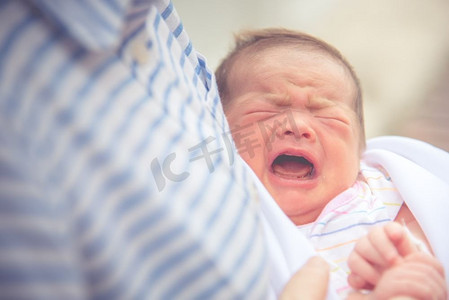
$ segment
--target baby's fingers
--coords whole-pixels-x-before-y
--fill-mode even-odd
[[[386,272],[376,287],[375,291],[376,299],[389,299],[393,296],[402,295],[406,295],[418,299],[447,299],[447,290],[445,284],[444,277],[432,266],[417,260],[408,260]]]
[[[405,226],[395,222],[391,222],[384,226],[384,229],[390,240],[394,244],[399,255],[403,257],[408,255],[412,253],[419,252],[419,251],[412,237],[410,236],[411,234]]]
[[[353,252],[357,252],[359,256],[368,262],[381,270],[392,265],[396,260],[400,258],[395,246],[390,239],[383,227],[376,227],[371,230],[367,236],[360,238],[356,244]]]
[[[368,234],[368,238],[380,257],[377,261],[372,262],[384,267],[388,267],[399,261],[401,257],[398,246],[404,243],[404,239],[406,239],[406,234],[404,228],[400,224],[395,222],[391,222],[384,226],[375,228]]]
[[[355,289],[372,289],[374,285],[378,282],[381,274],[376,268],[361,256],[359,254],[357,251],[353,251],[350,255],[347,262],[350,269],[351,273],[348,277],[348,282],[351,287]]]
[[[432,275],[429,274],[429,278],[433,278],[430,276],[434,276],[433,280],[443,283],[445,282],[445,272],[443,266],[439,260],[435,257],[432,255],[428,254],[424,252],[418,252],[410,255],[406,257],[404,261],[407,263],[412,262],[418,263],[423,266],[427,268]]]

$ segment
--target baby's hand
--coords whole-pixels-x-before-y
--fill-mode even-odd
[[[405,228],[398,223],[392,222],[380,227],[374,228],[369,234],[362,238],[357,242],[353,252],[350,255],[348,259],[348,265],[352,272],[348,277],[348,283],[355,289],[373,289],[380,279],[383,272],[394,265],[402,261],[404,257],[413,253],[419,252],[418,248],[409,236]]]
[[[435,257],[423,252],[417,252],[408,255],[399,263],[384,271],[375,288],[370,294],[355,293],[350,295],[347,299],[354,300],[363,300],[374,299],[378,300],[389,299],[432,299],[443,300],[447,299],[447,287],[446,287],[443,267]]]

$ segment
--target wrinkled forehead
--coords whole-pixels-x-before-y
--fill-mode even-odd
[[[320,73],[324,71],[318,67],[324,65],[329,66],[334,70],[341,74],[341,79],[344,85],[348,85],[349,91],[352,91],[352,98],[354,107],[358,91],[357,85],[348,68],[341,60],[322,49],[308,45],[279,44],[281,45],[270,45],[262,47],[256,45],[252,45],[240,51],[234,58],[228,74],[228,88],[232,95],[232,90],[248,83],[248,79],[250,75],[257,76],[263,74],[274,60],[284,60],[285,67],[287,70],[291,64],[293,73],[298,71],[292,67],[305,63],[308,67],[315,62]],[[279,50],[288,50],[293,55],[284,55],[285,51]]]

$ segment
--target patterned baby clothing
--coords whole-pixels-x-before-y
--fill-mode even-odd
[[[379,165],[370,165],[361,161],[359,175],[354,185],[337,196],[329,202],[315,222],[309,224],[298,226],[299,230],[308,237],[318,254],[325,258],[331,266],[331,281],[339,296],[343,298],[352,290],[347,282],[347,277],[350,271],[347,265],[347,260],[358,239],[365,235],[374,227],[394,220],[403,202],[388,173]]]

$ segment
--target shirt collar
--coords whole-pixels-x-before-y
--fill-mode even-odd
[[[90,1],[68,0],[59,1],[51,0],[33,0],[36,6],[52,19],[65,29],[68,33],[85,47],[91,50],[103,50],[115,46],[118,42],[121,35],[124,22],[128,6],[132,2],[129,0],[118,0]]]

